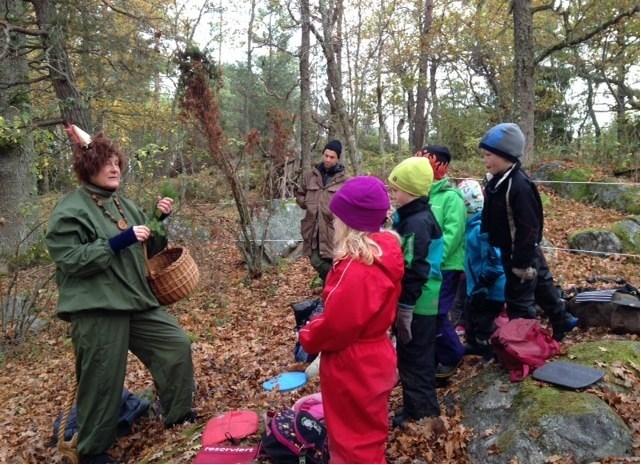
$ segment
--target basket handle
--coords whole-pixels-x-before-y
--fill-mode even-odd
[[[148,257],[147,246],[147,242],[146,240],[140,243],[143,249],[143,254],[146,268],[147,272],[147,276],[153,278],[153,273],[150,267]]]

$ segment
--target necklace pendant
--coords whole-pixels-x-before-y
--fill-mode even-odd
[[[128,228],[128,224],[126,220],[124,219],[119,219],[117,222],[117,226],[119,230],[123,231],[127,229]]]

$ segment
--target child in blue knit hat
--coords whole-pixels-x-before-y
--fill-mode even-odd
[[[565,304],[553,282],[553,278],[540,247],[543,228],[543,215],[542,204],[537,188],[521,168],[521,160],[526,140],[519,126],[513,123],[501,123],[490,129],[481,140],[479,146],[482,151],[486,168],[493,176],[486,187],[486,201],[482,217],[482,231],[488,233],[490,244],[500,248],[506,279],[505,296],[509,318],[536,318],[535,303],[543,309],[552,326],[554,338],[559,341],[576,326],[578,320],[566,311]]]

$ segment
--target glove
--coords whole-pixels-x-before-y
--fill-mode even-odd
[[[312,379],[318,375],[319,373],[319,369],[321,354],[318,354],[318,355],[305,370],[305,374],[306,374],[308,379]]]
[[[537,275],[537,272],[535,268],[531,266],[527,268],[512,268],[512,272],[521,279],[521,283],[535,279]]]
[[[114,253],[118,253],[120,251],[138,242],[137,238],[134,231],[134,227],[131,227],[126,230],[109,239],[108,242],[110,246]]]
[[[396,330],[398,339],[404,344],[408,344],[412,339],[411,325],[413,316],[414,307],[402,304],[398,304],[397,310],[396,325]]]

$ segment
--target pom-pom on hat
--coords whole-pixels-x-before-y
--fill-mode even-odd
[[[326,144],[323,150],[323,152],[328,149],[334,151],[337,155],[340,158],[342,150],[342,145],[340,141],[338,140],[332,140]]]
[[[515,162],[519,160],[523,155],[525,144],[525,138],[519,126],[514,123],[501,123],[488,130],[479,143],[479,147],[508,160]]]
[[[329,207],[331,212],[351,228],[359,231],[372,232],[379,231],[385,220],[390,206],[389,196],[383,182],[378,178],[371,176],[358,176],[347,180],[331,199]]]
[[[428,159],[424,157],[411,157],[404,160],[393,169],[388,178],[388,182],[395,188],[405,192],[415,197],[428,196],[434,177],[432,166]]]
[[[484,203],[484,197],[482,188],[479,182],[473,179],[465,179],[457,186],[462,195],[468,213],[472,214],[482,211]]]

